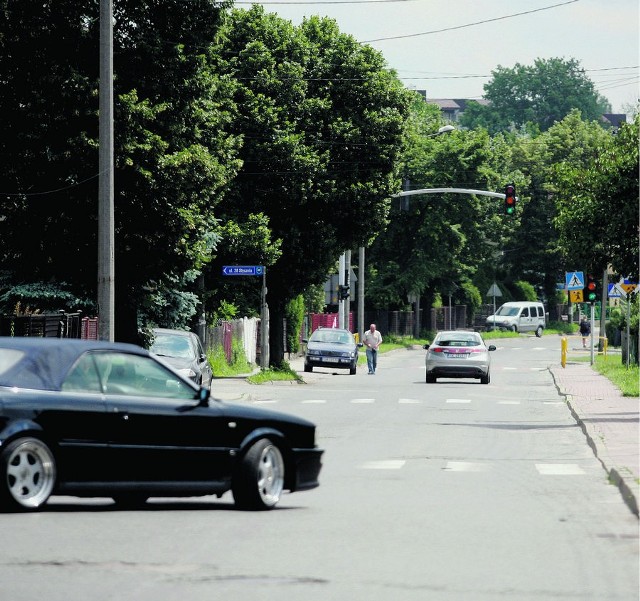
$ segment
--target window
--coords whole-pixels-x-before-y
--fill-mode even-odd
[[[63,391],[101,393],[102,389],[99,376],[91,353],[86,353],[79,359],[69,372],[61,387]]]
[[[186,383],[181,380],[178,376],[150,357],[125,353],[102,352],[94,354],[102,380],[105,382],[105,393],[110,394],[137,396],[145,396],[159,398],[196,399],[196,392]]]

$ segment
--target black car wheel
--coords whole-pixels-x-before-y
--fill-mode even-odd
[[[352,365],[351,367],[350,365],[350,372],[349,370],[350,375],[355,375],[357,371],[357,367],[356,365]]]
[[[242,459],[232,485],[232,493],[236,504],[240,509],[259,510],[265,510],[272,509],[278,502],[284,486],[284,478],[285,470],[283,457],[278,447],[268,439],[261,439],[252,445]]]
[[[0,456],[0,469],[2,480],[0,491],[0,505],[4,508],[15,510],[36,510],[46,503],[53,490],[56,479],[56,469],[54,456],[46,444],[37,438],[28,437],[14,440],[2,452]]]
[[[536,329],[535,333],[536,337],[541,337],[543,333],[543,328],[542,326],[538,326]]]
[[[488,371],[487,374],[482,376],[481,376],[480,380],[481,384],[489,384],[490,382],[490,374]]]
[[[436,377],[432,375],[427,373],[426,376],[426,383],[436,383]]]
[[[305,362],[304,367],[304,371],[307,372],[312,372],[313,370],[313,366]]]

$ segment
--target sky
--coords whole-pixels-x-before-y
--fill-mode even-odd
[[[517,64],[532,65],[537,58],[577,59],[599,93],[609,99],[614,113],[624,113],[640,99],[639,1],[634,0],[264,0],[256,3],[297,25],[307,16],[318,15],[335,19],[341,31],[379,50],[408,88],[427,91],[427,98],[482,98],[484,85],[498,66],[510,68]],[[234,7],[248,9],[253,2],[236,1]]]

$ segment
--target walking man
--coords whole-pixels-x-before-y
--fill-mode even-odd
[[[365,332],[363,336],[363,343],[366,348],[366,353],[368,369],[368,374],[372,375],[376,373],[378,348],[382,342],[382,337],[379,331],[376,330],[376,325],[371,323],[370,329]]]

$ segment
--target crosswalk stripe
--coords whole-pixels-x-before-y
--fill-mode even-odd
[[[541,475],[581,475],[586,473],[578,465],[574,464],[536,464],[536,468]]]

